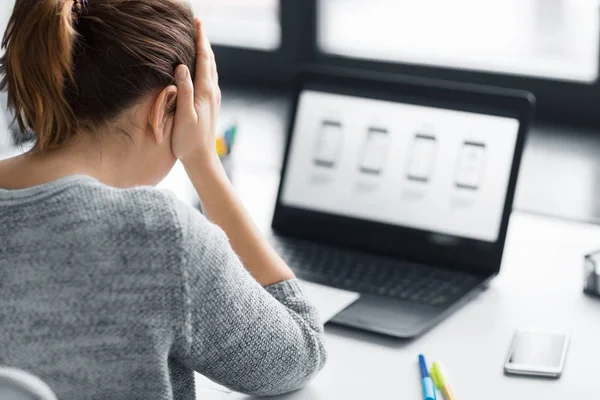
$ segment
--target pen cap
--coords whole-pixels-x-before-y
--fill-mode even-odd
[[[421,374],[421,377],[424,378],[429,376],[429,372],[428,371],[426,362],[424,357],[422,354],[418,356],[419,365]]]
[[[430,373],[430,375],[436,387],[441,390],[442,387],[447,383],[448,383],[447,379],[447,375],[445,370],[442,364],[438,361],[433,363]]]

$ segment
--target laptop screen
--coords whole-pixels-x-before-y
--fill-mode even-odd
[[[305,89],[300,93],[288,155],[286,170],[279,199],[283,206],[352,218],[485,242],[496,242],[499,237],[519,131],[519,122],[516,118],[406,103]]]

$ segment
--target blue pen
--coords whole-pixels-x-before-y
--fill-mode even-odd
[[[433,381],[429,375],[425,359],[423,355],[419,355],[419,362],[422,381],[422,386],[423,396],[424,400],[436,400],[436,392],[435,387]]]

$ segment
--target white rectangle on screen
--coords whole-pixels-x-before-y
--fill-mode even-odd
[[[456,183],[457,187],[472,189],[473,190],[477,190],[481,184],[484,175],[485,157],[486,149],[485,144],[468,142],[465,142],[462,148],[458,158],[456,174]]]
[[[417,181],[428,182],[433,171],[435,161],[436,149],[436,139],[432,136],[419,134],[414,138],[413,147],[407,157],[409,161],[407,175],[408,179]]]
[[[361,172],[369,174],[374,174],[376,175],[381,173],[384,167],[387,157],[389,138],[387,130],[383,128],[370,128],[367,134],[360,165]]]
[[[340,123],[328,120],[324,120],[321,125],[321,128],[315,143],[315,156],[314,161],[316,165],[323,167],[335,168],[338,156],[341,150],[342,142],[342,127]]]
[[[516,118],[504,117],[307,90],[300,95],[295,125],[283,183],[281,201],[285,206],[378,222],[489,242],[494,242],[498,238],[509,182],[520,123]],[[377,120],[385,135],[378,133],[372,139],[373,120]],[[331,110],[335,110],[336,121],[328,120]],[[373,170],[377,174],[365,174],[364,170]]]

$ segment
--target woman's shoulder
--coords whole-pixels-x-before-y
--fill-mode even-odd
[[[157,250],[162,249],[202,251],[205,247],[220,239],[220,230],[206,219],[199,210],[182,201],[172,192],[148,186],[141,186],[129,188],[118,188],[106,185],[96,179],[85,176],[73,176],[43,185],[16,191],[0,191],[0,217],[22,221],[19,215],[28,217],[32,222],[32,229],[38,227],[41,221],[47,231],[63,231],[87,239],[93,237],[95,241],[127,247],[153,247]],[[194,242],[193,246],[188,244]]]
[[[70,225],[77,226],[87,225],[89,229],[100,235],[119,236],[126,236],[128,240],[140,239],[149,241],[171,239],[169,245],[173,245],[175,240],[180,243],[191,225],[196,229],[204,229],[210,224],[197,209],[179,199],[174,193],[148,186],[141,186],[129,188],[118,188],[106,185],[92,178],[84,177],[75,177],[62,182],[61,186],[54,185],[46,190],[40,190],[21,197],[14,204],[19,207],[33,208],[38,213],[47,211],[49,219],[69,219]]]
[[[198,210],[180,199],[171,191],[144,186],[124,189],[113,188],[102,185],[91,189],[99,192],[94,197],[97,201],[96,208],[110,218],[114,216],[121,219],[126,223],[135,225],[146,230],[173,230],[182,231],[187,230],[190,223],[203,224],[207,222]]]
[[[152,187],[139,187],[123,189],[114,188],[103,185],[92,184],[82,190],[90,203],[86,205],[91,213],[86,218],[95,226],[93,230],[101,237],[116,241],[126,247],[151,249],[158,254],[172,254],[177,258],[183,259],[197,255],[206,255],[211,253],[211,248],[228,240],[220,228],[213,224],[197,209],[181,200],[172,192]]]

